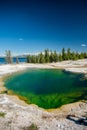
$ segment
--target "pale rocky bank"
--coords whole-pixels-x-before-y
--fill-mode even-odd
[[[17,96],[13,96],[5,94],[0,94],[0,130],[36,130],[34,129],[29,129],[31,128],[29,126],[33,123],[37,125],[38,130],[87,130],[87,101],[81,101],[74,103],[65,105],[60,108],[52,110],[47,111],[35,105],[28,105],[23,101],[20,100]],[[87,59],[83,59],[85,60],[71,61],[65,61],[56,63],[46,64],[26,64],[0,65],[0,79],[1,77],[0,84],[0,92],[1,92],[5,91],[4,82],[3,84],[2,78],[8,74],[10,74],[16,72],[21,71],[28,68],[47,68],[64,69],[67,71],[69,71],[77,73],[81,73],[85,74],[85,78],[87,75]]]

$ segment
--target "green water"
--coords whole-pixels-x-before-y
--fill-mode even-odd
[[[62,105],[78,101],[82,99],[86,99],[87,101],[87,80],[83,79],[83,75],[79,74],[77,74],[66,72],[62,70],[52,69],[30,69],[18,74],[15,74],[11,76],[5,80],[5,85],[8,89],[13,91],[14,93],[22,96],[27,98],[27,102],[30,103],[36,104],[40,107],[48,109],[51,108],[56,108],[62,106]]]

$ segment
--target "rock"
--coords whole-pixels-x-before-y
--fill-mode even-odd
[[[5,95],[1,94],[3,95],[0,95],[0,112],[4,112],[6,113],[5,117],[0,117],[0,130],[22,130],[24,128],[26,130],[28,129],[31,124],[35,124],[39,130],[84,130],[82,129],[86,130],[87,128],[87,121],[84,113],[86,113],[87,109],[87,103],[83,102],[76,103],[63,106],[61,109],[57,109],[50,112],[48,112],[45,110],[40,108],[35,105],[28,105],[18,104],[18,101],[12,100],[12,96],[11,99],[9,96]],[[72,117],[73,120],[71,120],[68,118],[66,118],[67,116],[70,117],[68,116]],[[83,106],[84,107],[79,107],[79,104],[82,104]],[[72,112],[70,107],[72,107],[73,111]],[[68,106],[70,109],[67,110]],[[84,117],[81,116],[84,115]],[[83,119],[78,119],[81,118]]]

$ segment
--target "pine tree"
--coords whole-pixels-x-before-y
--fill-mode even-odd
[[[50,60],[49,51],[47,48],[45,51],[45,62],[48,63],[49,63]]]
[[[54,55],[52,51],[51,52],[49,58],[50,59],[50,63],[52,63],[54,60]]]
[[[53,56],[54,54],[54,62],[58,62],[58,55],[56,51],[55,50]]]
[[[62,50],[62,59],[65,60],[66,60],[66,56],[65,49],[64,47]]]
[[[6,52],[6,58],[5,56],[6,61],[8,64],[12,64],[13,63],[13,59],[11,53],[11,51],[10,50],[6,50],[5,54]]]
[[[43,54],[41,52],[39,56],[40,60],[39,58],[39,63],[45,63],[45,58]]]
[[[31,63],[31,56],[29,55],[25,58],[27,58],[27,63]]]
[[[76,55],[76,60],[80,59],[79,58],[79,53],[77,51],[75,55]]]
[[[59,54],[59,61],[60,61],[64,60],[62,58],[62,56],[63,55]]]
[[[72,52],[71,55],[71,59],[73,60],[77,60],[77,56],[75,52]]]
[[[36,57],[37,56],[33,55],[31,57],[31,63],[36,63]]]
[[[68,48],[67,53],[67,60],[70,60],[71,59],[71,55],[70,48]]]
[[[85,51],[84,54],[84,58],[87,58],[87,53]]]
[[[79,55],[79,59],[84,59],[84,53],[80,53]]]

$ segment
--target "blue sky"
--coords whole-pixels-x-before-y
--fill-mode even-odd
[[[87,53],[87,4],[86,0],[0,0],[0,54],[4,53],[6,49],[7,50],[10,49],[13,53],[38,52],[42,51],[47,48],[54,50],[60,51],[64,46],[66,49],[70,46],[71,50],[78,51],[86,51]]]

